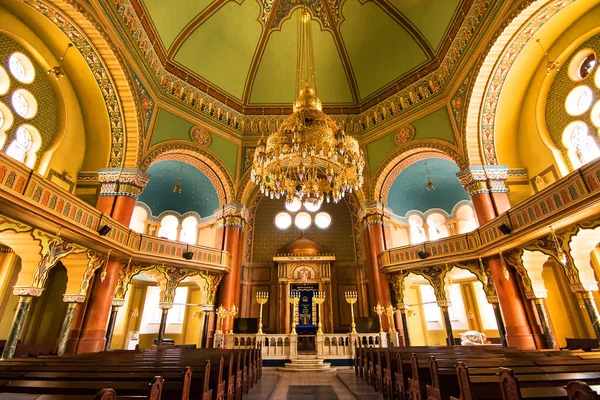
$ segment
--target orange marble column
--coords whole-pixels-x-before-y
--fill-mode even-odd
[[[243,248],[244,225],[247,218],[247,210],[242,206],[238,204],[227,204],[221,212],[221,215],[217,214],[217,218],[220,219],[218,231],[223,230],[217,236],[223,235],[223,250],[230,252],[230,272],[222,279],[218,304],[222,306],[226,309],[230,309],[234,304],[239,310],[240,305],[239,301],[241,282],[241,267]],[[222,330],[226,332],[233,328],[233,318],[224,318]]]
[[[76,331],[80,328],[77,323],[71,331],[70,336],[70,349],[75,348],[75,353],[85,353],[102,351],[104,348],[107,324],[113,304],[114,295],[121,266],[120,260],[112,257],[107,264],[104,279],[95,279],[88,300],[79,335]],[[131,219],[137,198],[149,180],[148,175],[136,169],[107,168],[98,171],[98,175],[101,186],[101,193],[96,207],[105,214],[113,218],[118,222],[128,227]],[[78,335],[78,340],[73,337]]]
[[[361,211],[363,223],[366,233],[366,237],[368,241],[369,251],[368,251],[370,271],[370,277],[373,281],[371,287],[375,292],[375,298],[378,303],[385,307],[392,303],[390,288],[388,279],[386,274],[382,273],[379,268],[378,255],[382,253],[386,248],[383,220],[384,212],[384,206],[380,203],[367,203]],[[382,323],[384,331],[389,330],[387,319],[383,318]]]
[[[536,349],[535,341],[529,325],[526,312],[519,293],[515,274],[504,268],[499,256],[494,256],[486,260],[486,264],[490,270],[497,292],[506,331],[506,339],[509,346],[513,346],[522,349]]]

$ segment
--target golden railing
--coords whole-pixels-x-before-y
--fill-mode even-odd
[[[0,200],[4,201],[0,208],[0,213],[42,229],[48,229],[49,225],[53,227],[60,227],[62,236],[67,235],[70,239],[88,247],[103,251],[112,249],[113,254],[133,257],[150,261],[183,265],[189,268],[205,268],[229,270],[230,256],[228,252],[213,248],[176,242],[137,233],[96,209],[63,188],[0,152]],[[106,236],[99,236],[97,232],[104,224],[112,228]],[[183,259],[182,254],[186,250],[194,253],[192,260]]]
[[[379,254],[379,266],[383,271],[388,272],[404,268],[416,268],[444,262],[444,257],[459,260],[487,256],[501,249],[507,249],[547,234],[549,226],[559,224],[565,221],[572,223],[582,216],[588,217],[597,213],[600,206],[600,159],[580,168],[524,201],[488,223],[469,233],[452,236],[443,239],[389,249]],[[512,229],[510,235],[503,234],[499,228],[503,223]],[[426,259],[419,258],[418,252],[423,250],[428,254]]]

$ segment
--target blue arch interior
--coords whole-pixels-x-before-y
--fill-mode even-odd
[[[431,158],[416,163],[406,168],[394,181],[388,195],[388,205],[396,215],[405,216],[408,211],[413,210],[424,212],[433,208],[439,208],[451,213],[454,206],[462,200],[470,200],[469,196],[456,176],[459,169],[455,163],[448,160],[436,158]],[[427,178],[425,161],[429,170],[431,181],[435,186],[435,190],[427,190]]]
[[[176,211],[181,214],[192,211],[197,212],[202,217],[212,215],[219,206],[218,196],[214,187],[206,175],[193,166],[179,161],[168,160],[155,163],[149,167],[147,171],[150,175],[150,180],[138,200],[149,206],[154,216],[158,216],[162,212],[169,210]],[[181,178],[182,193],[174,193],[172,188],[176,185],[178,174]]]

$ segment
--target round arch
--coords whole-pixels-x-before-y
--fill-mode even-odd
[[[374,200],[386,202],[391,187],[394,181],[400,174],[405,169],[416,162],[429,158],[440,158],[452,161],[462,170],[467,166],[462,157],[453,149],[443,144],[431,143],[417,143],[412,146],[402,147],[391,154],[376,171],[373,177],[371,189],[371,193]]]
[[[234,185],[231,175],[218,159],[206,150],[198,146],[188,142],[182,141],[177,141],[159,145],[148,153],[141,163],[140,170],[145,171],[153,164],[160,161],[171,160],[184,162],[195,167],[206,175],[216,190],[219,201],[219,205],[222,206],[234,200]]]
[[[142,125],[138,102],[133,90],[134,86],[130,75],[111,40],[88,13],[75,3],[65,2],[60,2],[58,6],[45,0],[18,0],[40,15],[44,17],[62,32],[75,47],[91,71],[103,97],[110,124],[110,151],[108,163],[108,167],[119,167],[136,168],[140,158],[142,146],[140,134]]]
[[[562,10],[576,2],[572,0],[559,0],[549,1],[536,0],[526,3],[507,18],[507,22],[492,39],[479,66],[478,72],[470,91],[463,132],[466,153],[469,165],[495,165],[499,164],[496,150],[494,133],[496,129],[497,118],[500,95],[505,86],[509,74],[519,55],[524,51],[536,51],[536,59],[533,63],[541,62],[544,56],[538,44],[534,42],[540,29],[547,24]]]

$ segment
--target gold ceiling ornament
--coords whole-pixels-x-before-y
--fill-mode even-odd
[[[261,193],[272,199],[285,198],[288,203],[296,199],[306,203],[320,204],[324,201],[337,203],[348,193],[358,190],[364,185],[363,173],[365,162],[363,153],[355,139],[345,135],[344,131],[328,116],[322,110],[322,105],[316,93],[316,79],[311,28],[311,15],[303,4],[298,22],[299,36],[298,45],[297,88],[298,96],[293,105],[293,113],[284,120],[279,130],[265,140],[262,136],[256,148],[251,171],[251,181],[260,187]]]

